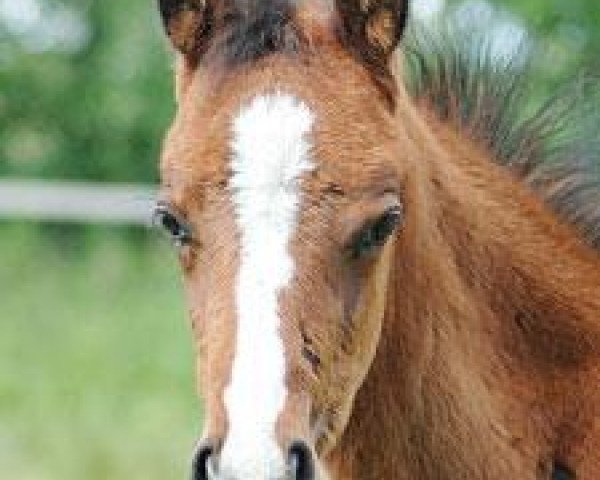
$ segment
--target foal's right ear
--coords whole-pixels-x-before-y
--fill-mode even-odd
[[[376,67],[385,67],[403,35],[407,20],[410,0],[334,0],[342,22],[344,39],[347,45],[351,47],[363,61]]]
[[[197,59],[206,47],[210,33],[212,21],[210,12],[210,8],[206,0],[159,0],[159,6],[165,28],[173,46],[180,52],[190,59]]]

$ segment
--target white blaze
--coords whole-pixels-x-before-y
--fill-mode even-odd
[[[312,169],[308,137],[313,123],[313,115],[306,105],[289,95],[275,94],[257,97],[241,110],[234,123],[233,130],[230,189],[232,193],[241,243],[240,264],[236,287],[237,329],[231,382],[225,392],[225,404],[228,416],[228,431],[220,461],[224,478],[251,480],[268,480],[282,477],[286,467],[285,457],[275,439],[275,425],[286,399],[285,360],[278,301],[279,293],[291,282],[294,266],[288,247],[295,233],[301,196],[300,185],[301,176]]]

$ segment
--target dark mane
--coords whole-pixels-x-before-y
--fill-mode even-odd
[[[575,225],[583,235],[596,249],[600,249],[600,114],[600,81],[589,79],[578,79],[561,88],[552,98],[540,107],[532,108],[533,80],[525,52],[502,58],[493,54],[490,42],[483,33],[474,33],[466,28],[435,25],[435,33],[432,28],[414,27],[405,42],[406,82],[415,98],[433,108],[442,120],[451,122],[490,150],[498,163],[509,168],[520,178],[534,189],[559,215]]]

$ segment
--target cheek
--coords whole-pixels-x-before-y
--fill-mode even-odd
[[[352,356],[354,356],[358,379],[361,384],[373,359],[381,332],[381,328],[385,310],[393,248],[393,242],[388,242],[382,251],[375,264],[370,267],[360,286],[351,315],[351,319],[353,343]]]
[[[388,283],[393,246],[391,242],[382,251],[377,260],[369,266],[363,265],[360,275],[351,279],[345,278],[346,284],[342,287],[345,316],[339,321],[339,316],[327,319],[327,323],[339,322],[336,328],[331,330],[321,346],[323,363],[322,374],[319,378],[322,408],[334,414],[330,420],[329,445],[334,443],[344,429],[351,414],[354,398],[365,378],[373,361],[380,337],[385,308]]]
[[[235,312],[233,287],[234,281],[233,275],[229,271],[225,272],[222,268],[218,268],[217,262],[207,262],[206,255],[200,253],[194,260],[193,265],[185,271],[184,282],[195,346],[203,372],[220,362],[218,358],[228,358],[230,352],[233,347],[235,323]]]
[[[197,343],[201,342],[206,333],[206,327],[208,316],[208,309],[207,300],[208,296],[206,276],[202,275],[196,267],[195,258],[193,262],[190,257],[181,255],[180,258],[184,274],[184,285],[187,303],[190,314],[191,325],[194,333],[195,339]]]
[[[371,363],[378,341],[385,309],[392,252],[393,248],[393,242],[389,242],[383,248],[377,257],[363,262],[358,261],[344,266],[341,272],[338,290],[341,296],[343,315],[340,325],[341,337],[338,347],[341,351],[340,362],[347,364],[344,369],[357,369],[358,373],[352,373],[360,378]]]
[[[197,360],[197,384],[204,403],[205,417],[205,433],[221,439],[225,433],[226,423],[226,413],[224,407],[224,393],[230,381],[235,345],[235,324],[232,289],[223,287],[231,283],[230,279],[216,274],[209,268],[200,269],[195,267],[185,275],[185,285],[189,306]]]
[[[185,276],[192,276],[193,274],[196,263],[196,251],[194,247],[188,246],[184,246],[179,250],[178,255],[180,265],[183,272]]]
[[[342,285],[341,292],[343,304],[344,316],[344,322],[351,324],[353,321],[353,317],[357,307],[365,281],[364,272],[354,264],[344,266],[340,280]]]
[[[195,69],[193,65],[190,65],[183,55],[178,55],[176,66],[175,81],[175,92],[176,100],[179,102],[185,93],[188,89],[194,78]]]

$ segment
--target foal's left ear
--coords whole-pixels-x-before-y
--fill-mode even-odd
[[[206,0],[158,0],[160,11],[166,31],[174,47],[181,53],[190,58],[197,58],[206,46],[210,32],[211,27],[210,8]]]
[[[335,0],[342,24],[344,41],[367,63],[380,68],[387,66],[390,58],[402,37],[407,21],[409,6],[409,0]]]

